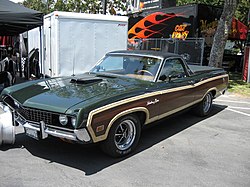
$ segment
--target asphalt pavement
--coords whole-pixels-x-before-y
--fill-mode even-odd
[[[196,117],[190,112],[184,113],[157,123],[151,128],[144,130],[136,152],[124,158],[118,159],[114,159],[107,156],[101,152],[98,146],[84,146],[76,144],[70,144],[51,138],[39,142],[24,135],[21,127],[16,127],[16,143],[13,145],[5,145],[0,148],[0,187],[17,186],[54,186],[64,186],[117,187],[126,187],[133,186],[137,187],[174,186],[238,186],[250,187],[250,98],[244,98],[233,95],[227,95],[217,98],[214,102],[212,114],[205,118]]]

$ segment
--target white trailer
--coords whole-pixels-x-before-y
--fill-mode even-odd
[[[127,49],[127,40],[128,18],[124,16],[117,16],[94,14],[87,14],[56,11],[52,13],[44,16],[44,39],[43,37],[44,45],[44,60],[42,72],[52,77],[79,74],[90,70],[97,61],[106,53],[113,50]]]

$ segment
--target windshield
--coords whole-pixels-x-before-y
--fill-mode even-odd
[[[141,56],[126,56],[122,55],[124,56],[107,56],[97,65],[91,70],[91,72],[98,73],[98,72],[112,74],[128,76],[134,78],[145,80],[153,81],[157,73],[160,64],[162,60],[158,58],[149,57]]]

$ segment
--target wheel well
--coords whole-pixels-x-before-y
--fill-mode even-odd
[[[147,116],[146,112],[142,111],[135,111],[133,112],[124,114],[126,115],[121,115],[117,118],[113,118],[109,124],[109,126],[113,124],[114,123],[119,119],[127,115],[133,115],[137,117],[138,117],[139,121],[140,119],[141,125],[142,127],[145,123],[147,118]],[[108,131],[110,130],[108,129],[107,129]]]
[[[141,126],[143,126],[146,120],[146,116],[145,112],[140,111],[142,112],[138,112],[132,113],[132,114],[136,115],[139,119],[141,123]]]
[[[216,94],[216,90],[212,90],[210,91],[212,94],[214,98]]]

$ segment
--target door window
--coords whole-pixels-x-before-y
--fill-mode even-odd
[[[163,67],[162,68],[159,78],[160,81],[169,81],[180,78],[186,77],[186,73],[182,63],[181,59],[170,59],[166,60]]]

